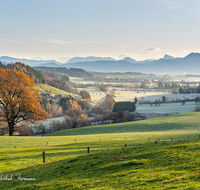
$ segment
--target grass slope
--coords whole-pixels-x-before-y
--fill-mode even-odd
[[[71,92],[65,92],[67,91],[61,90],[59,89],[46,84],[40,84],[36,87],[39,88],[41,92],[44,92],[52,94],[58,94],[71,95],[76,96],[74,97],[78,96],[78,95],[70,93]]]
[[[15,150],[17,149],[3,149],[1,157],[1,167],[3,171],[1,174],[2,178],[7,175],[9,179],[11,175],[15,180],[9,181],[0,181],[0,189],[13,189],[17,190],[28,189],[114,189],[187,189],[200,189],[200,176],[199,172],[200,168],[200,157],[199,152],[200,148],[200,144],[199,140],[194,141],[165,143],[159,143],[157,144],[151,143],[144,145],[132,146],[131,144],[126,148],[111,148],[97,151],[92,150],[90,154],[86,154],[86,151],[82,149],[84,144],[56,146],[51,146],[46,148],[46,157],[47,163],[43,164],[42,163],[41,153],[44,148],[34,148]],[[35,178],[35,181],[24,181],[16,180],[17,179],[20,173],[22,178]],[[76,156],[72,157],[71,154],[75,154],[77,152]],[[12,161],[12,167],[8,164]]]
[[[0,189],[80,189],[178,189],[200,189],[200,153],[199,155],[200,146],[198,120],[200,113],[184,113],[186,114],[173,115],[142,121],[109,125],[95,126],[57,132],[51,135],[61,135],[59,136],[31,137],[0,137],[0,144],[1,149],[0,160],[0,179],[4,178],[7,174],[7,178],[13,177],[12,181],[4,181],[0,180]],[[24,181],[17,180],[20,173],[22,178],[35,178],[35,181]],[[44,150],[46,154],[46,163],[42,164],[42,153]],[[90,154],[87,154],[87,147],[90,147]],[[126,143],[128,148],[123,148]],[[154,142],[160,138],[157,144]],[[188,142],[188,135],[190,139]]]
[[[200,113],[196,112],[189,112],[191,113],[177,114],[154,118],[146,120],[130,122],[114,124],[93,126],[74,129],[56,132],[49,135],[50,136],[64,136],[79,135],[94,134],[117,133],[138,132],[151,132],[156,131],[165,132],[181,130],[183,131],[187,130],[192,131],[198,131],[200,130],[199,121]]]

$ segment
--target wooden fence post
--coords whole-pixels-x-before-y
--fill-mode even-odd
[[[87,147],[87,154],[89,154],[89,151],[90,147]]]
[[[155,141],[155,144],[157,144],[157,141]]]
[[[125,147],[127,147],[127,144],[125,144]]]
[[[43,163],[45,163],[45,152],[43,150]]]

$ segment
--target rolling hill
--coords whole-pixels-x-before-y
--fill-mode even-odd
[[[118,189],[150,189],[200,189],[200,182],[199,184],[200,157],[199,152],[200,148],[199,131],[198,122],[200,113],[186,113],[184,114],[172,115],[136,122],[130,122],[132,126],[125,126],[123,122],[119,125],[112,125],[110,130],[108,126],[97,126],[81,128],[64,131],[56,132],[57,136],[31,137],[9,137],[3,136],[0,140],[1,151],[0,160],[0,174],[1,178],[0,189],[6,189],[24,190],[27,189],[109,189],[113,190]],[[45,164],[42,157],[44,151],[45,153]],[[59,134],[64,132],[64,136]],[[176,125],[181,121],[180,125]],[[88,146],[90,151],[88,152]]]
[[[80,97],[78,95],[65,91],[54,87],[46,84],[39,84],[35,87],[39,89],[41,93],[57,94],[59,94],[68,95],[66,96],[71,95],[76,97]]]
[[[69,68],[69,69],[65,67],[52,67],[41,66],[37,67],[33,67],[38,70],[49,71],[55,73],[62,74],[60,73],[67,75],[71,77],[86,78],[92,78],[93,76],[92,74],[82,69],[76,68]]]

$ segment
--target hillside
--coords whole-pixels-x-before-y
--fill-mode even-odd
[[[44,71],[44,74],[40,71],[31,67],[30,66],[20,62],[12,63],[5,65],[0,62],[0,67],[5,68],[11,69],[15,69],[19,71],[23,72],[28,75],[34,80],[35,84],[40,84],[39,87],[40,91],[42,92],[46,91],[45,92],[49,93],[51,92],[55,94],[59,94],[70,95],[71,89],[69,85],[64,82],[65,78],[66,79],[68,78],[63,76],[62,77],[63,80],[61,80],[59,75],[54,73],[45,73]],[[45,82],[50,85],[48,85],[44,84]],[[74,70],[78,70],[80,69],[76,69]],[[42,86],[44,87],[42,90]],[[47,74],[48,76],[44,75]],[[77,71],[76,73],[78,73]],[[74,96],[76,96],[75,94]]]
[[[10,63],[6,65],[2,64],[2,62],[0,62],[0,67],[4,68],[7,69],[5,68],[11,69],[15,69],[19,71],[23,72],[28,75],[32,78],[33,78],[35,83],[44,83],[45,81],[43,74],[39,71],[31,67],[30,66],[20,62],[12,63]]]
[[[7,137],[5,136],[0,138],[1,153],[0,158],[0,168],[1,166],[0,176],[10,178],[11,176],[15,179],[8,181],[2,181],[0,184],[0,189],[13,189],[17,190],[34,189],[114,189],[150,189],[200,189],[200,182],[199,184],[200,157],[199,152],[200,146],[198,121],[200,113],[188,113],[184,114],[172,115],[136,122],[131,122],[131,126],[124,126],[125,123],[121,123],[121,126],[115,125],[109,126],[97,126],[68,130],[68,134],[64,131],[59,131],[67,136],[24,137]],[[34,180],[15,180],[20,173],[20,178],[28,178]],[[45,151],[45,164],[42,158],[43,151]],[[87,155],[87,147],[90,147],[90,153]],[[181,120],[182,124],[178,125]],[[84,129],[86,131],[79,131]]]
[[[71,77],[86,78],[92,78],[93,76],[93,75],[86,71],[82,69],[76,68],[68,68],[70,69],[63,67],[45,67],[39,66],[41,67],[34,67],[34,68],[39,70],[48,71],[56,73],[57,73],[61,74],[59,73],[65,74]]]
[[[117,72],[134,71],[138,71],[138,69],[143,72],[143,65],[139,64],[134,64],[127,61],[120,60],[118,61],[101,61],[85,62],[81,62],[71,63],[63,64],[63,66],[70,68],[80,68],[90,71],[107,72],[107,71],[112,72]],[[137,69],[135,70],[133,69],[137,67]]]
[[[62,136],[81,135],[98,134],[123,133],[144,132],[150,132],[169,131],[173,132],[171,131],[183,130],[181,131],[188,130],[190,131],[195,130],[200,130],[198,117],[200,116],[200,112],[191,112],[189,113],[177,114],[160,117],[155,118],[146,120],[130,122],[113,124],[105,125],[90,126],[90,127],[77,128],[76,130],[69,130],[61,131],[54,133],[50,134],[50,136]]]
[[[71,95],[77,97],[79,96],[75,94],[72,94],[72,93],[62,90],[59,89],[46,84],[40,84],[36,86],[40,91],[41,92],[43,93],[56,94]]]

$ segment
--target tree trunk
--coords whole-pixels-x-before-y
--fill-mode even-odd
[[[13,136],[12,135],[14,131],[14,125],[13,124],[9,124],[9,136]]]
[[[13,131],[9,129],[9,136],[12,136],[13,132]]]

